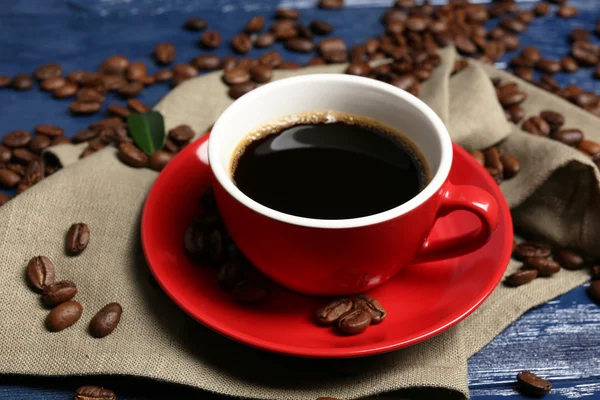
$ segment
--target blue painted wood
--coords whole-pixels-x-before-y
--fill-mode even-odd
[[[203,52],[196,44],[200,34],[183,31],[179,28],[188,16],[197,15],[207,19],[211,27],[221,32],[226,43],[253,14],[269,16],[278,5],[302,8],[302,21],[307,22],[315,18],[329,20],[336,29],[335,35],[344,38],[350,45],[382,32],[379,17],[389,0],[347,0],[348,8],[338,12],[314,9],[315,0],[251,1],[224,0],[0,0],[0,75],[33,71],[33,66],[52,61],[60,63],[67,72],[79,69],[96,69],[103,59],[116,53],[124,54],[132,59],[145,61],[153,73],[156,69],[150,55],[155,43],[163,41],[173,42],[178,48],[177,62],[184,62]],[[600,398],[600,309],[591,303],[582,286],[524,315],[469,361],[469,380],[472,399],[483,400],[506,398],[524,398],[514,389],[514,378],[520,370],[529,369],[551,379],[556,387],[547,399],[580,398]],[[174,398],[195,398],[216,399],[216,396],[189,389],[125,377],[53,378],[0,377],[0,399],[57,400],[72,398],[73,389],[81,384],[93,383],[115,388],[121,399],[130,400]],[[0,135],[15,129],[32,129],[37,123],[49,123],[63,126],[69,136],[99,117],[72,117],[67,112],[69,100],[54,101],[49,94],[36,89],[24,93],[0,89]],[[567,33],[574,27],[581,26],[591,30],[600,16],[600,0],[573,0],[581,14],[569,21],[552,16],[535,20],[521,37],[522,45],[536,45],[546,57],[559,59],[568,52]],[[600,94],[600,81],[592,79],[592,69],[586,68],[574,74],[559,74],[555,77],[561,84],[574,83]],[[169,91],[167,84],[157,84],[144,91],[139,99],[152,105]],[[276,45],[275,49],[283,52],[287,60],[306,62],[310,56],[293,54]],[[125,104],[122,100],[111,94],[106,104],[116,103]],[[224,45],[214,53],[221,55],[230,54],[230,49]],[[497,66],[504,67],[514,52],[505,55]],[[253,50],[249,55],[255,57],[269,50]],[[522,8],[530,8],[534,3],[523,3]],[[440,398],[429,393],[425,398]]]

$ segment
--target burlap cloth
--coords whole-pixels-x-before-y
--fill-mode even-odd
[[[183,384],[228,395],[266,399],[314,399],[319,396],[354,398],[411,387],[439,387],[467,393],[467,360],[524,311],[584,283],[588,274],[563,270],[551,279],[540,279],[519,288],[498,287],[488,300],[466,320],[441,335],[414,346],[380,356],[350,360],[313,360],[292,358],[263,352],[239,344],[211,332],[178,309],[159,289],[153,287],[141,252],[139,222],[144,200],[158,173],[130,168],[117,161],[113,147],[74,163],[80,150],[66,144],[53,150],[66,167],[0,208],[0,264],[3,270],[0,286],[0,373],[39,375],[78,375],[101,374],[134,375]],[[495,76],[515,82],[529,95],[523,106],[528,117],[548,108],[566,116],[566,126],[582,129],[587,137],[600,142],[599,119],[566,102],[504,72],[477,63],[450,78],[455,58],[453,48],[442,51],[443,63],[422,87],[421,96],[445,121],[454,140],[468,149],[484,148],[504,140],[501,147],[521,160],[522,170],[516,177],[500,184],[513,213],[515,225],[527,231],[599,256],[600,203],[598,171],[586,156],[556,141],[530,135],[507,123],[489,78]],[[43,324],[47,312],[27,285],[24,274],[27,261],[37,254],[48,255],[58,266],[58,278],[74,280],[80,288],[76,298],[85,306],[82,321],[61,333],[47,333]],[[155,108],[163,113],[168,128],[186,122],[201,134],[230,103],[218,72],[188,81],[174,89]],[[96,311],[110,301],[120,301],[125,311],[120,325],[112,335],[99,341],[86,333],[86,325]],[[63,254],[64,235],[72,222],[85,221],[91,228],[91,244],[81,256],[72,259]],[[336,65],[292,71],[277,71],[276,78],[312,73],[340,73],[345,66]],[[511,262],[507,274],[519,266]]]

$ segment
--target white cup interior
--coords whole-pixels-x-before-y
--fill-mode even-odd
[[[316,74],[285,79],[265,85],[245,95],[232,104],[219,118],[213,127],[209,141],[209,159],[215,176],[227,191],[242,203],[258,212],[282,221],[299,225],[328,228],[346,228],[382,222],[415,208],[439,189],[449,173],[452,157],[452,145],[448,132],[439,117],[424,103],[407,92],[388,84],[365,78],[339,74]],[[236,149],[249,133],[270,121],[286,116],[303,112],[331,110],[369,118],[386,125],[400,132],[417,146],[429,166],[430,184],[413,199],[388,211],[364,217],[342,220],[321,220],[294,216],[270,209],[245,196],[231,181],[229,171],[231,161]]]

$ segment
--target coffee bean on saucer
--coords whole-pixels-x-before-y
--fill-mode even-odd
[[[531,257],[541,257],[548,258],[551,254],[551,248],[548,244],[540,242],[534,241],[526,241],[519,244],[514,255],[517,260],[524,261]]]
[[[236,284],[232,292],[233,298],[238,302],[246,304],[259,302],[266,299],[269,295],[269,291],[267,287],[263,285],[257,283],[245,281],[242,281]]]
[[[43,290],[53,283],[54,283],[55,272],[54,266],[51,260],[44,256],[35,256],[29,262],[27,268],[27,274],[30,282],[36,289]]]
[[[102,338],[107,336],[115,330],[120,321],[123,310],[120,304],[115,302],[112,302],[103,307],[92,319],[89,326],[89,331],[92,336],[96,338]]]
[[[71,326],[77,322],[81,316],[83,311],[81,304],[74,300],[70,300],[60,304],[51,310],[46,319],[46,326],[49,331],[54,332],[61,331]]]
[[[555,259],[559,262],[562,267],[569,270],[577,270],[583,268],[585,265],[585,261],[583,257],[575,251],[565,248],[560,248],[555,251],[554,254]]]
[[[228,291],[232,291],[238,283],[242,282],[245,278],[246,274],[246,269],[243,263],[237,260],[229,260],[220,267],[218,274],[218,282],[221,288]]]
[[[337,326],[339,330],[343,333],[348,334],[357,334],[362,332],[366,330],[372,321],[372,317],[370,312],[365,310],[362,308],[353,308],[340,316],[337,320]]]
[[[552,388],[552,384],[548,381],[539,377],[533,373],[528,371],[524,371],[517,374],[517,379],[520,389],[524,392],[530,395],[537,396],[543,396],[549,393]]]
[[[66,245],[66,250],[68,254],[73,255],[77,255],[81,253],[85,250],[88,245],[90,238],[90,231],[88,226],[84,223],[74,223],[69,229],[67,234]]]
[[[337,321],[340,316],[347,312],[351,310],[353,306],[352,300],[345,298],[340,298],[342,299],[337,299],[331,302],[317,310],[316,315],[317,322],[322,325],[330,325]]]
[[[508,286],[515,287],[523,285],[528,283],[536,279],[538,275],[538,271],[535,269],[523,269],[525,270],[520,270],[511,274],[505,278],[505,284]]]
[[[119,145],[119,150],[118,155],[121,160],[126,164],[132,167],[137,168],[141,168],[147,166],[149,158],[144,152],[139,149],[132,143],[125,142]]]
[[[534,269],[538,271],[538,276],[543,277],[548,277],[560,271],[561,267],[559,263],[555,261],[548,258],[540,257],[530,257],[524,261],[523,267],[526,269]]]
[[[589,296],[596,304],[600,305],[600,280],[593,280],[590,284],[589,288],[588,288],[587,292]]]
[[[77,292],[77,286],[71,281],[65,280],[63,281],[59,281],[47,286],[42,294],[41,299],[47,306],[52,307],[70,300],[74,298]]]
[[[207,235],[203,230],[192,224],[186,231],[184,237],[184,247],[187,254],[193,259],[199,259],[203,257],[207,254],[208,247],[207,240]]]
[[[117,400],[116,394],[111,390],[96,386],[87,385],[82,387],[78,388],[74,397],[74,400]]]
[[[185,23],[183,27],[188,30],[195,31],[199,31],[204,30],[208,26],[207,22],[203,19],[199,18],[189,18]]]
[[[367,295],[359,295],[354,299],[353,306],[355,308],[361,308],[366,311],[370,313],[372,318],[371,323],[375,324],[379,323],[384,320],[387,314],[385,309],[378,300],[371,296]]]

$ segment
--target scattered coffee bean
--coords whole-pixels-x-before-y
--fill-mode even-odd
[[[538,275],[538,271],[535,269],[526,269],[524,270],[520,270],[511,274],[505,278],[505,284],[508,286],[515,287],[523,285],[528,283],[536,279]]]
[[[110,104],[107,109],[109,113],[118,117],[125,119],[131,114],[131,111],[127,108],[123,106],[116,104]]]
[[[260,16],[255,16],[249,21],[244,30],[248,33],[257,33],[261,31],[264,28],[265,22],[264,18]]]
[[[279,53],[275,51],[271,51],[267,53],[266,53],[259,58],[259,63],[265,65],[266,65],[272,68],[276,68],[282,63],[283,59],[280,53]]]
[[[498,171],[502,176],[503,171],[503,167],[500,156],[500,150],[496,147],[492,147],[484,150],[485,161],[485,165]]]
[[[296,70],[302,68],[302,65],[296,62],[292,61],[283,61],[277,68],[277,69],[282,70]]]
[[[78,87],[75,83],[67,82],[67,83],[53,90],[53,97],[59,99],[71,97],[77,93]]]
[[[540,136],[548,136],[550,132],[550,127],[548,123],[541,117],[537,116],[533,116],[522,123],[521,129],[529,133]]]
[[[233,298],[238,302],[246,304],[259,302],[264,300],[268,297],[269,293],[268,289],[266,286],[255,283],[243,281],[236,284],[232,292]]]
[[[520,165],[519,161],[515,156],[511,155],[505,155],[500,157],[503,168],[503,179],[509,179],[515,176],[520,170]]]
[[[96,386],[89,386],[83,386],[77,389],[74,400],[117,400],[116,394],[111,390]]]
[[[9,163],[6,165],[6,169],[13,172],[17,174],[17,178],[18,178],[17,182],[15,184],[19,183],[21,177],[24,176],[25,172],[25,168],[23,165],[16,163]],[[9,181],[14,178],[7,177],[0,171],[0,187],[6,184],[5,180],[8,179]],[[15,187],[13,186],[9,187],[4,187],[5,189]]]
[[[10,76],[6,75],[0,75],[0,88],[5,88],[9,86],[11,82],[11,80]]]
[[[71,326],[77,322],[81,316],[83,311],[81,304],[73,300],[71,300],[60,304],[51,310],[46,319],[46,325],[48,330],[52,332],[59,332]]]
[[[91,140],[97,136],[97,130],[92,130],[84,129],[79,131],[74,135],[72,139],[73,143],[80,143]]]
[[[46,286],[41,297],[41,299],[47,306],[52,307],[70,300],[74,298],[77,292],[77,286],[71,281],[66,280],[62,281],[58,281]]]
[[[29,132],[22,130],[17,130],[9,132],[2,137],[2,144],[8,147],[14,148],[23,147],[27,145],[32,139],[32,137]]]
[[[557,132],[552,133],[551,136],[552,138],[570,146],[577,146],[583,139],[583,134],[581,130],[572,128],[570,129],[564,129]]]
[[[327,9],[338,9],[343,8],[344,4],[344,0],[320,0],[318,5],[320,8]]]
[[[566,56],[561,59],[560,64],[562,72],[566,72],[570,73],[575,72],[579,69],[579,67],[577,63],[572,57]]]
[[[241,33],[233,37],[231,44],[233,49],[237,52],[243,54],[248,53],[252,48],[252,42],[249,37],[246,33]]]
[[[151,111],[151,107],[147,105],[136,99],[130,99],[127,101],[127,105],[130,110],[141,114]]]
[[[508,107],[522,103],[527,97],[527,93],[519,91],[513,91],[515,92],[506,93],[498,97],[498,99],[503,107]]]
[[[118,91],[121,96],[128,98],[137,96],[142,91],[144,87],[142,83],[138,81],[134,81],[129,83],[123,87]]]
[[[130,64],[129,59],[121,55],[116,55],[108,58],[104,60],[100,68],[100,71],[106,74],[124,74],[128,68]]]
[[[522,371],[517,376],[517,380],[519,384],[520,389],[526,393],[531,395],[538,396],[542,396],[549,393],[552,388],[552,384],[548,381],[539,377],[533,373],[528,371]]]
[[[538,276],[543,277],[548,277],[560,271],[561,267],[559,263],[555,261],[548,258],[540,257],[530,257],[524,261],[524,268],[529,269],[534,269],[538,271]]]
[[[562,267],[569,270],[577,270],[583,268],[585,264],[584,258],[579,254],[572,250],[564,248],[560,248],[553,253],[555,258]]]
[[[273,71],[271,67],[262,64],[258,64],[250,69],[250,73],[252,80],[259,83],[263,83],[267,82],[271,80],[273,75]]]
[[[600,53],[597,45],[587,42],[581,41],[577,41],[572,44],[571,49],[571,55],[580,65],[587,66],[596,65],[599,61]]]
[[[69,137],[63,136],[59,136],[52,138],[51,142],[50,147],[65,144],[69,144],[71,143],[71,139]]]
[[[577,15],[578,14],[578,10],[576,7],[567,5],[561,5],[558,10],[556,14],[558,16],[562,18],[571,18]]]
[[[64,129],[58,126],[46,124],[39,124],[41,125],[36,125],[34,129],[35,129],[36,133],[50,137],[53,137],[60,136],[64,135]]]
[[[172,158],[174,154],[164,151],[155,151],[149,158],[149,167],[153,170],[161,172],[164,168]]]
[[[539,17],[544,16],[548,13],[550,9],[547,3],[542,2],[538,2],[534,7],[534,13]]]
[[[370,73],[371,69],[368,63],[364,62],[355,62],[351,64],[350,64],[344,73],[348,74],[360,76],[366,76]]]
[[[302,38],[292,38],[285,41],[285,46],[288,50],[296,52],[308,53],[313,51],[314,45],[312,41],[308,39]]]
[[[536,69],[537,69],[545,73],[551,74],[555,74],[561,71],[561,66],[559,62],[553,60],[547,59],[542,59],[536,63]]]
[[[175,46],[171,43],[158,43],[154,50],[154,56],[157,63],[164,65],[172,63],[176,57],[176,50]],[[143,74],[146,75],[146,73]]]
[[[12,88],[19,91],[23,91],[31,89],[33,86],[33,80],[30,75],[25,74],[21,73],[15,75],[12,80],[11,83]]]
[[[520,44],[520,40],[516,35],[507,33],[502,37],[502,41],[504,44],[506,52],[507,51],[513,51],[519,48]]]
[[[144,63],[140,61],[135,62],[131,63],[127,71],[127,79],[131,81],[138,81],[143,77],[147,75],[147,69]]]
[[[126,164],[132,167],[137,168],[141,168],[147,166],[149,159],[147,155],[133,144],[131,143],[120,143],[119,148],[118,157]]]
[[[12,161],[25,165],[27,165],[34,160],[39,159],[39,157],[27,149],[25,148],[18,148],[13,150],[12,157]]]
[[[362,308],[353,308],[340,316],[337,321],[337,326],[339,330],[343,333],[348,334],[357,334],[362,332],[366,330],[372,321],[372,317],[370,312],[365,310]]]
[[[81,253],[85,250],[88,245],[90,238],[90,234],[89,227],[84,223],[74,223],[69,229],[67,234],[66,243],[66,250],[68,254],[73,255],[77,255]]]
[[[505,109],[505,113],[507,114],[507,119],[516,124],[520,122],[524,117],[525,113],[524,109],[520,106],[518,105],[514,105]]]
[[[183,124],[169,130],[168,133],[168,137],[175,142],[180,144],[188,142],[195,137],[195,132],[188,124]]]
[[[379,323],[384,320],[387,314],[385,309],[378,300],[371,296],[367,295],[358,295],[354,301],[353,306],[355,308],[360,308],[370,313],[371,317],[371,323],[375,324]]]
[[[30,282],[36,289],[45,290],[50,285],[54,283],[55,273],[55,269],[51,260],[44,256],[35,256],[29,262],[27,268],[27,274]]]
[[[186,21],[183,27],[188,30],[195,31],[200,31],[206,29],[208,25],[206,21],[201,18],[200,18],[194,17],[196,18],[191,18]]]
[[[516,33],[521,33],[525,31],[526,27],[526,26],[523,22],[516,18],[515,18],[506,17],[500,20],[499,26],[511,32]]]
[[[485,157],[483,152],[476,150],[474,151],[472,151],[471,154],[476,161],[482,166],[485,166]]]
[[[8,148],[2,145],[0,145],[0,164],[4,164],[9,162],[12,156],[11,150]]]
[[[321,20],[313,20],[309,25],[309,27],[313,33],[320,35],[324,35],[329,34],[333,32],[333,26],[326,22]]]
[[[551,247],[544,243],[533,241],[526,241],[519,244],[514,255],[517,260],[524,261],[531,257],[541,257],[548,258],[551,254]]]
[[[61,77],[54,77],[43,80],[40,84],[41,89],[45,91],[53,91],[63,86],[67,83],[66,79],[65,79]]]
[[[316,66],[325,65],[325,60],[322,58],[318,56],[314,56],[316,57],[313,57],[308,61],[306,65],[309,66]]]
[[[222,41],[221,36],[218,32],[212,31],[207,31],[205,32],[204,32],[201,38],[201,45],[207,48],[212,49],[219,47]]]
[[[341,298],[343,299],[338,299],[331,302],[321,308],[317,310],[316,314],[317,322],[322,325],[330,325],[337,321],[339,317],[352,309],[353,305],[352,300],[345,298]]]
[[[252,82],[248,82],[244,83],[232,85],[231,85],[228,91],[228,95],[233,99],[236,99],[240,97],[254,89],[257,86]]]
[[[300,15],[300,12],[296,10],[290,9],[277,9],[275,13],[275,18],[296,20]]]
[[[221,65],[221,59],[216,55],[201,55],[194,58],[191,63],[197,70],[201,71],[214,70],[218,69]]]
[[[596,158],[600,156],[600,144],[589,140],[583,140],[577,145],[577,149],[588,155],[593,158]]]
[[[346,44],[342,39],[338,38],[327,38],[329,39],[324,39],[318,44],[318,48],[319,52],[323,55],[333,52],[346,52]]]
[[[51,78],[60,77],[63,73],[62,69],[59,65],[54,63],[49,63],[51,64],[46,64],[39,67],[35,70],[34,74],[35,78],[41,81]]]
[[[273,45],[276,39],[275,35],[269,32],[268,32],[259,36],[256,40],[254,44],[256,47],[261,48],[265,48],[270,46]]]
[[[28,165],[25,171],[24,175],[19,184],[19,185],[23,185],[28,188],[40,182],[45,176],[45,171],[44,164],[41,160],[37,159],[31,161]]]
[[[101,109],[102,105],[101,103],[95,102],[91,103],[87,103],[79,101],[75,101],[70,104],[69,110],[74,114],[93,114],[97,112]]]
[[[89,331],[92,336],[96,338],[102,338],[112,333],[116,328],[120,321],[123,309],[119,303],[114,302],[106,305],[94,316],[89,325]]]
[[[158,82],[162,82],[171,80],[173,78],[173,74],[171,70],[167,69],[163,69],[158,71],[154,74],[155,81]]]
[[[110,75],[104,74],[106,75],[101,75],[101,79],[103,83],[103,87],[108,91],[112,91],[121,89],[123,87],[127,84],[127,80],[123,76],[119,75]],[[89,88],[84,88],[85,90]]]
[[[548,124],[553,131],[560,129],[563,125],[565,121],[564,117],[562,114],[549,110],[545,110],[540,113],[540,115]]]

